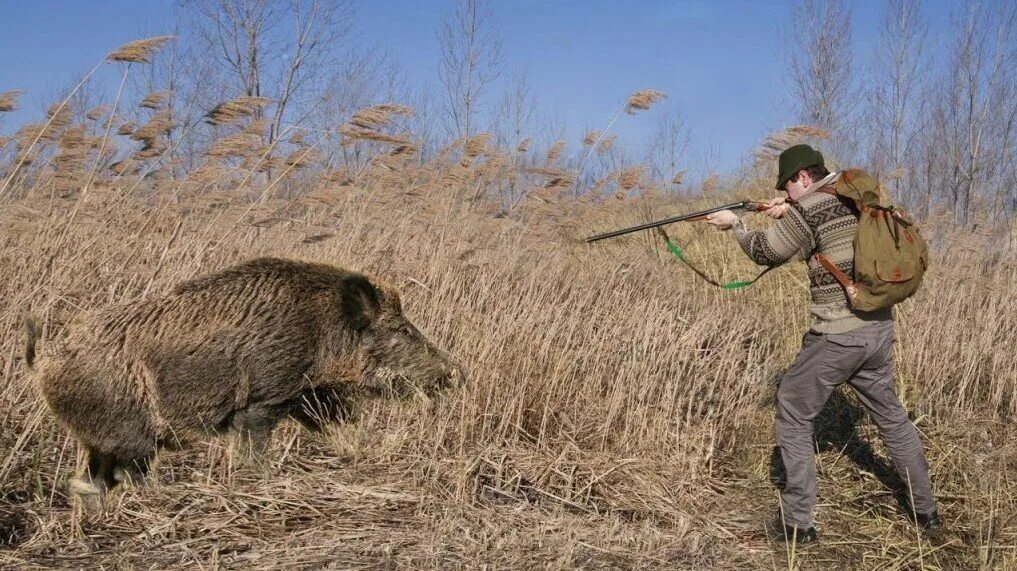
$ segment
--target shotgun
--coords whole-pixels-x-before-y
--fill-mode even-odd
[[[660,227],[669,224],[679,222],[704,220],[709,215],[724,210],[730,210],[735,212],[760,211],[766,209],[761,203],[753,201],[740,202],[717,207],[702,211],[684,215],[675,216],[627,228],[606,232],[589,237],[585,241],[589,243],[642,230]]]

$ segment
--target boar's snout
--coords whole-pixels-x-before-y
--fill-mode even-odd
[[[364,386],[377,396],[400,397],[422,394],[431,397],[445,390],[461,388],[466,384],[467,376],[464,367],[429,340],[407,320],[395,328],[375,328],[364,337],[364,349],[367,356],[364,378]]]

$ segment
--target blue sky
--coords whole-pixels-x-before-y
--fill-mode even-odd
[[[680,109],[692,125],[695,161],[707,156],[722,170],[734,169],[766,133],[794,122],[776,38],[780,23],[792,15],[792,0],[722,1],[689,0],[597,1],[559,0],[493,0],[492,5],[504,47],[506,68],[526,72],[545,112],[555,109],[563,117],[573,142],[588,128],[602,128],[630,91],[654,87],[670,94],[666,104]],[[0,134],[16,124],[36,119],[58,91],[69,86],[107,52],[131,39],[172,32],[178,7],[172,0],[34,1],[0,0],[5,29],[0,35],[0,90],[23,88],[22,110],[0,124]],[[403,66],[412,84],[437,83],[438,47],[435,30],[454,8],[451,0],[361,0],[357,5],[354,27],[360,43],[384,48]],[[869,60],[875,45],[883,2],[855,1],[853,13],[855,51],[860,62]],[[624,116],[616,125],[620,143],[635,150],[653,130],[656,109],[633,116]],[[933,0],[924,5],[933,36],[947,28],[950,14],[960,2]]]

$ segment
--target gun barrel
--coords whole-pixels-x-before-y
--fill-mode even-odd
[[[689,214],[671,217],[660,220],[618,230],[606,232],[592,236],[586,239],[587,243],[595,242],[601,240],[656,227],[678,222],[694,220],[702,218],[714,213],[724,210],[741,211],[758,209],[758,204],[751,201],[744,201],[737,203],[721,206],[706,210]]]

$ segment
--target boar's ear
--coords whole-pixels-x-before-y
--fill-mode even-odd
[[[343,316],[354,330],[360,330],[369,325],[381,310],[381,292],[364,276],[360,274],[351,274],[342,279],[341,308]]]
[[[379,294],[379,299],[381,306],[382,312],[392,315],[402,315],[401,297],[398,290],[389,284],[385,283],[375,284]]]

